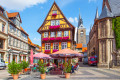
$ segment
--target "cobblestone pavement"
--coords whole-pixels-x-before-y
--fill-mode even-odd
[[[81,63],[78,71],[74,71],[76,72],[73,74],[71,74],[71,78],[67,80],[120,80],[120,69],[114,69],[116,70],[112,69],[109,69],[111,70],[107,69],[94,67],[93,66],[91,67],[87,65],[82,65]],[[19,76],[19,80],[40,80],[40,73],[38,72],[33,73],[33,72],[29,75],[30,74],[26,75],[21,75]],[[46,79],[44,80],[66,80],[64,75],[46,75]],[[6,70],[2,70],[2,72],[0,69],[0,80],[13,80],[13,78],[8,74]]]
[[[73,74],[71,74],[71,78],[67,80],[119,80],[120,80],[120,71],[116,71],[107,69],[95,68],[93,68],[89,67],[91,68],[85,67],[80,67],[78,71],[77,71]],[[66,80],[64,77],[66,76],[63,75],[46,75],[46,79],[44,80]],[[34,73],[32,75],[25,78],[19,80],[40,80],[40,73],[38,72]]]

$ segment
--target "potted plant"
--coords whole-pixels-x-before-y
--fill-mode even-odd
[[[70,60],[67,64],[67,62],[64,63],[64,70],[65,78],[68,78],[66,79],[70,78],[71,69],[72,67],[70,63]]]
[[[18,79],[19,73],[20,72],[22,68],[21,68],[20,64],[17,63],[13,61],[9,64],[8,65],[8,72],[12,75],[14,80]]]
[[[45,68],[46,64],[39,60],[38,63],[39,67],[38,65],[38,68],[41,74],[40,75],[41,79],[45,79],[46,77],[46,66]]]
[[[22,69],[25,71],[23,72],[27,72],[27,67],[29,66],[28,62],[24,61],[22,61],[21,63]]]

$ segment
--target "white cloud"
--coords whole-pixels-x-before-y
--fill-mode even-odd
[[[0,0],[0,5],[4,7],[8,10],[16,10],[21,11],[25,9],[26,8],[36,5],[40,3],[42,4],[46,2],[48,0]]]
[[[90,2],[96,2],[98,0],[87,0]]]
[[[68,18],[68,19],[70,22],[74,23],[74,19],[71,17]]]
[[[32,40],[37,41],[41,41],[41,39],[39,38],[35,38]]]
[[[68,20],[69,21],[72,23],[78,23],[78,20],[76,16],[75,18],[69,17]]]

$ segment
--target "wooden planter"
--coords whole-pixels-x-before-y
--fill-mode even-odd
[[[46,78],[46,74],[40,74],[41,79],[45,79]]]
[[[13,77],[14,80],[17,80],[19,75],[18,74],[14,74]]]
[[[65,77],[66,79],[70,78],[70,73],[65,73]]]

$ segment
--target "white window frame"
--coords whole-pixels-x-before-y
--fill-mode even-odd
[[[53,14],[56,13],[57,15],[57,10],[53,10]]]
[[[60,20],[56,20],[56,24],[55,22],[56,25],[60,25]]]
[[[67,42],[62,42],[61,45],[61,49],[63,49],[67,48]]]
[[[55,50],[59,50],[59,42],[55,42],[54,44],[53,42],[53,49]]]
[[[57,37],[62,37],[62,31],[58,31],[57,33]]]
[[[54,26],[55,24],[55,20],[51,20],[51,26]]]
[[[6,25],[2,24],[2,32],[5,32],[5,26]]]
[[[50,50],[50,45],[51,47],[50,43],[45,43],[45,50]]]
[[[64,36],[66,36],[64,37],[69,36],[69,32],[68,31],[64,31]]]
[[[48,32],[44,32],[44,38],[48,37]]]
[[[51,37],[55,37],[55,32],[51,32]]]

